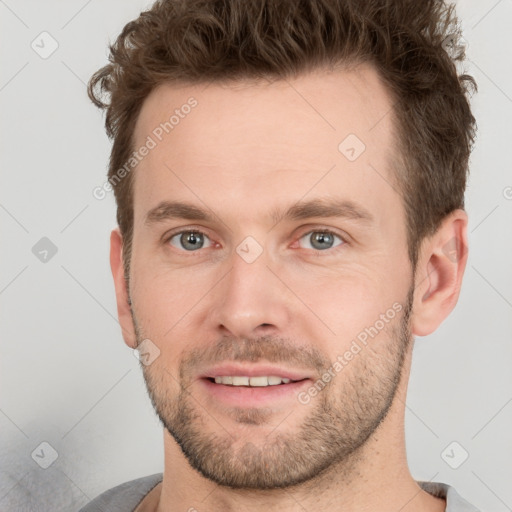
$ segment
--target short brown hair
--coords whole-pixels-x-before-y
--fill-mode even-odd
[[[476,125],[467,97],[470,87],[477,89],[474,79],[465,73],[459,75],[456,64],[465,60],[464,46],[458,46],[460,30],[454,6],[439,0],[157,0],[150,9],[126,25],[110,49],[109,63],[91,77],[88,87],[89,97],[97,106],[106,110],[106,132],[113,141],[108,173],[109,179],[128,161],[133,151],[133,131],[144,100],[157,85],[164,83],[189,83],[249,79],[285,79],[325,66],[366,62],[374,65],[393,99],[392,111],[397,139],[395,173],[406,211],[409,258],[415,268],[420,241],[436,232],[443,218],[456,208],[463,208],[469,158],[476,132]],[[114,190],[117,206],[117,219],[123,238],[125,275],[128,279],[133,231],[133,177],[131,173],[116,183]]]

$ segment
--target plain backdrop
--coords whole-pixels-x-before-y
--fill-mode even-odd
[[[115,225],[115,208],[112,194],[101,200],[94,199],[92,190],[105,181],[110,144],[104,132],[102,114],[88,101],[85,85],[92,73],[106,63],[107,43],[149,3],[138,0],[1,1],[0,6],[0,101],[1,107],[0,266],[0,511],[73,511],[110,486],[163,470],[162,429],[152,409],[135,356],[123,343],[116,315],[114,290],[108,260],[110,231]],[[512,511],[512,171],[510,152],[512,141],[512,47],[509,31],[512,20],[512,0],[465,0],[457,3],[469,59],[465,69],[476,78],[480,91],[471,98],[479,136],[471,160],[471,174],[467,196],[469,219],[469,260],[458,306],[435,334],[416,340],[406,413],[407,451],[413,477],[452,484],[461,495],[485,512]]]

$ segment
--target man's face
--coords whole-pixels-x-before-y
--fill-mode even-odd
[[[372,68],[363,66],[357,71],[318,72],[290,81],[238,85],[160,86],[145,101],[135,129],[135,149],[147,144],[149,135],[156,143],[137,166],[134,177],[134,228],[130,275],[130,294],[138,343],[149,338],[161,354],[143,369],[148,389],[158,415],[193,467],[217,483],[236,487],[273,488],[300,483],[335,465],[339,468],[364,445],[385,416],[394,397],[411,334],[407,319],[411,309],[412,273],[407,254],[405,213],[393,179],[394,146],[390,99]],[[178,108],[179,121],[167,133],[160,128]],[[265,376],[289,378],[291,382],[265,386]],[[203,218],[182,207],[163,204],[180,202],[204,211]],[[310,207],[317,200],[337,207],[332,212]],[[182,108],[192,96],[198,103],[192,108]],[[259,377],[249,381],[230,377]],[[216,383],[214,377],[229,377]]]

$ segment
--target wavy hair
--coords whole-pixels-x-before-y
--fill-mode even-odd
[[[469,105],[470,92],[477,89],[475,79],[456,68],[465,61],[465,47],[459,45],[461,32],[454,5],[436,0],[157,0],[151,8],[126,25],[110,48],[109,62],[92,76],[88,85],[88,94],[96,106],[106,110],[105,126],[108,136],[113,140],[108,173],[110,179],[127,162],[133,151],[133,132],[143,102],[154,88],[162,83],[193,83],[253,79],[288,79],[318,68],[369,62],[375,67],[393,99],[392,111],[397,147],[394,171],[406,211],[409,258],[415,268],[420,242],[436,231],[444,217],[455,209],[463,208],[469,158],[476,132],[476,124]],[[117,219],[123,238],[123,255],[125,274],[128,279],[133,229],[133,172],[114,186],[117,209]]]

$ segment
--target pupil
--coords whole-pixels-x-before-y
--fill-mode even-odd
[[[328,233],[318,233],[314,235],[313,240],[314,241],[313,245],[318,242],[320,244],[326,243],[329,245],[330,241],[332,244],[332,237],[333,236]],[[325,244],[322,248],[322,246],[319,247],[320,249],[325,248]]]
[[[186,247],[194,249],[198,248],[201,244],[201,235],[198,233],[189,232],[182,235],[182,243],[184,247]]]

